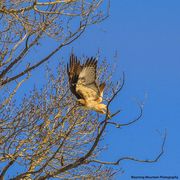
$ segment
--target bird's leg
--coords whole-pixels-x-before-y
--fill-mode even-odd
[[[84,99],[79,99],[78,98],[77,103],[81,105],[85,105],[86,104]]]
[[[98,103],[101,103],[103,99],[101,95],[100,97],[96,99],[97,104]]]

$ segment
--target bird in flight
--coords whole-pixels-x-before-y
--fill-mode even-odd
[[[98,85],[96,81],[97,79],[97,62],[96,58],[90,57],[92,58],[87,58],[87,59],[82,65],[80,62],[74,54],[71,54],[69,64],[67,64],[67,72],[69,79],[69,83],[71,92],[76,96],[78,104],[86,109],[95,111],[102,114],[106,114],[107,112],[107,105],[106,105],[102,103],[103,99],[103,93],[105,86],[105,82],[104,82],[99,85]],[[110,115],[109,111],[108,113],[108,117]]]

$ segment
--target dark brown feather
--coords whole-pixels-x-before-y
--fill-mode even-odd
[[[86,87],[86,91],[89,87],[89,92],[93,90],[94,93],[93,94],[91,98],[92,99],[97,99],[100,95],[100,89],[102,89],[104,88],[102,84],[101,88],[99,87],[98,86],[96,82],[96,77],[97,61],[96,59],[92,57],[87,59],[85,63],[81,65],[79,59],[78,61],[77,57],[72,54],[71,54],[70,58],[70,62],[68,66],[67,64],[67,71],[69,78],[69,80],[70,88],[72,92],[78,99],[82,98],[83,99],[87,98],[83,92],[84,91],[78,91],[77,93],[76,86],[78,83],[78,87],[82,86],[82,88]],[[87,94],[86,95],[87,97]]]
[[[101,94],[104,90],[106,83],[104,82],[100,84],[99,87],[100,92]]]
[[[78,58],[75,56],[73,55],[75,54],[71,54],[70,59],[70,61],[69,66],[67,63],[67,72],[69,79],[70,89],[73,94],[79,99],[81,98],[81,95],[76,92],[76,86],[79,76],[80,73],[82,68],[81,69],[80,61],[76,59]]]

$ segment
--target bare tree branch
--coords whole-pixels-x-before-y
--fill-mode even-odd
[[[103,15],[100,7],[104,0],[94,0],[88,1],[84,0],[82,1],[76,0],[54,1],[43,1],[39,2],[34,0],[26,0],[26,3],[19,0],[13,3],[3,1],[0,5],[0,13],[3,13],[0,22],[5,25],[0,32],[0,42],[2,42],[2,45],[0,45],[0,87],[8,83],[12,82],[17,79],[29,72],[35,69],[47,61],[62,48],[70,44],[74,41],[78,39],[85,30],[87,26],[98,23],[102,21],[108,17],[108,9]],[[45,57],[41,59],[37,59],[33,66],[30,59],[26,57],[32,55],[34,51],[34,47],[43,49],[38,45],[41,43],[43,38],[50,38],[55,40],[57,44],[57,48],[53,50]],[[20,72],[16,72],[16,74],[14,70],[15,66],[22,66],[25,68]],[[27,67],[28,64],[32,66]],[[76,28],[74,24],[77,24]]]
[[[160,159],[164,152],[164,148],[167,136],[167,133],[165,132],[162,143],[160,151],[158,155],[153,159],[139,159],[132,157],[123,157],[114,162],[103,161],[95,160],[91,160],[86,163],[91,163],[93,162],[102,164],[111,165],[119,165],[120,162],[125,160],[129,160],[138,162],[143,163],[152,163],[156,162]]]
[[[142,118],[143,112],[143,106],[139,104],[139,108],[140,110],[139,114],[136,118],[131,121],[127,123],[125,123],[123,124],[110,121],[108,123],[116,126],[116,128],[119,128],[124,126],[128,126],[135,123],[139,120],[140,120],[141,116]]]

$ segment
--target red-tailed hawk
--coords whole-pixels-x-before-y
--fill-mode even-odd
[[[97,60],[96,59],[92,57],[87,59],[85,63],[81,64],[77,57],[72,54],[70,57],[70,61],[69,66],[67,63],[67,71],[69,79],[69,83],[71,92],[76,96],[78,100],[77,101],[80,105],[89,110],[93,110],[99,113],[106,114],[107,110],[107,106],[106,105],[101,103],[103,99],[103,93],[105,86],[105,82],[99,85],[97,84],[96,79]]]

